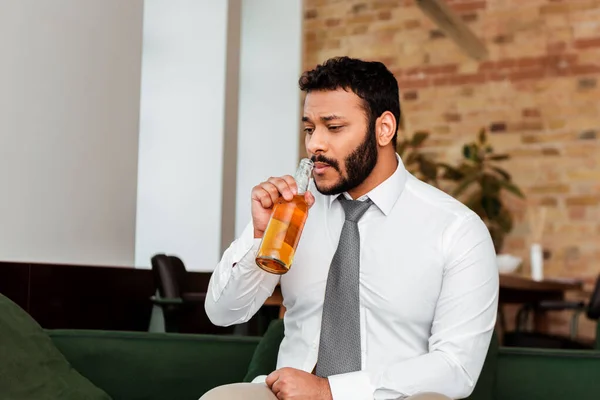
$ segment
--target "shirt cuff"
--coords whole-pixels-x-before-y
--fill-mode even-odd
[[[251,222],[244,230],[241,236],[230,245],[211,277],[211,283],[209,286],[213,301],[217,302],[225,288],[231,279],[235,279],[259,269],[255,262],[256,253],[260,245],[260,239],[255,239],[253,233],[253,227]]]
[[[262,383],[266,384],[266,381],[267,375],[260,375],[256,377],[250,382],[253,383]]]
[[[374,392],[375,391],[370,381],[368,373],[364,371],[359,371],[348,373],[329,376],[328,379],[333,400],[373,400]]]
[[[244,230],[238,239],[233,243],[232,250],[232,259],[234,263],[239,262],[249,251],[253,250],[257,250],[262,240],[254,238],[253,224],[249,223]]]
[[[240,250],[241,258],[239,254],[235,256],[234,261],[233,268],[245,272],[259,270],[259,268],[256,262],[256,257],[261,243],[261,239],[252,239],[254,240],[248,243],[251,243],[250,249],[245,247]]]

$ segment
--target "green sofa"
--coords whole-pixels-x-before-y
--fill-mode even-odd
[[[203,393],[216,386],[232,382],[250,381],[256,375],[268,372],[274,368],[279,341],[284,333],[281,321],[274,321],[263,338],[226,336],[150,333],[56,330],[46,331],[56,346],[76,370],[116,400],[197,400]],[[480,380],[470,400],[568,400],[600,400],[600,352],[504,348],[492,345]]]
[[[0,294],[0,400],[195,400],[213,387],[234,382],[248,382],[258,375],[270,373],[275,367],[279,345],[284,335],[283,320],[272,321],[263,337],[223,336],[166,333],[68,330],[45,330],[14,302]],[[480,378],[470,400],[531,400],[600,399],[600,351],[582,350],[554,350],[499,348],[494,335]]]

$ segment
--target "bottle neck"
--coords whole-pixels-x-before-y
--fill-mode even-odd
[[[294,178],[296,182],[298,189],[298,195],[303,195],[308,189],[308,188],[314,165],[310,159],[306,158],[301,160],[295,175]]]

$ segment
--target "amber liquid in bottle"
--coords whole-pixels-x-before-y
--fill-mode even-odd
[[[277,274],[284,274],[290,269],[303,228],[308,215],[308,207],[303,195],[296,195],[290,202],[280,199],[274,207],[273,213],[263,237],[263,240],[256,259],[257,264],[266,271]]]
[[[268,272],[275,274],[285,274],[291,267],[297,246],[301,236],[308,214],[308,206],[304,197],[312,171],[312,162],[307,159],[302,160],[295,177],[298,187],[298,194],[290,201],[286,201],[281,197],[274,206],[272,214],[266,229],[256,257],[256,262],[259,267]]]

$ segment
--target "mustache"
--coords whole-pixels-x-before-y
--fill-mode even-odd
[[[318,162],[326,164],[333,168],[340,173],[339,164],[337,160],[331,159],[319,154],[320,155],[314,155],[310,158],[313,163]]]

